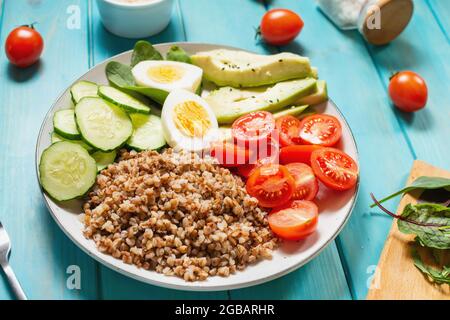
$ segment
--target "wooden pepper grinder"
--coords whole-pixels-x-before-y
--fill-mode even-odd
[[[360,14],[359,29],[361,33],[368,42],[375,45],[384,45],[390,42],[400,35],[409,23],[412,17],[414,9],[414,5],[412,0],[373,0],[371,1],[367,1]]]

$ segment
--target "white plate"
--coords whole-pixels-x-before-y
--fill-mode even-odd
[[[43,192],[43,197],[50,212],[59,226],[74,243],[92,257],[106,266],[125,275],[135,279],[155,285],[182,290],[209,291],[233,289],[251,286],[275,279],[300,267],[315,257],[333,241],[347,221],[354,206],[358,186],[351,190],[344,192],[331,192],[321,185],[317,203],[320,210],[320,216],[317,232],[302,242],[287,242],[275,251],[272,260],[264,260],[226,278],[215,276],[201,282],[187,282],[177,277],[169,277],[155,272],[137,268],[98,251],[93,241],[87,239],[82,235],[83,226],[77,216],[82,212],[80,200],[75,200],[68,203],[56,203]],[[47,114],[42,125],[37,142],[36,151],[36,167],[37,173],[39,160],[43,150],[50,145],[50,135],[53,130],[52,118],[55,111],[69,107],[71,103],[69,88],[57,100]],[[342,143],[340,147],[358,162],[358,157],[356,144],[349,127],[343,116],[333,102],[329,102],[317,107],[318,111],[336,116],[341,121],[343,129]],[[131,56],[131,50],[111,58],[97,65],[82,76],[79,80],[87,80],[102,84],[108,84],[105,74],[105,65],[111,60],[129,64]],[[215,49],[224,47],[215,45],[190,43],[176,43],[190,53]],[[160,44],[155,47],[164,54],[172,44]]]

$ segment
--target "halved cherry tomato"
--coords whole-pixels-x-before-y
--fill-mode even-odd
[[[300,124],[300,137],[303,143],[308,144],[327,146],[332,146],[336,144],[340,139],[342,134],[342,130],[341,125],[339,121],[336,117],[329,115],[321,114],[317,114],[306,117],[302,120]]]
[[[275,129],[275,120],[273,116],[270,112],[262,111],[258,111],[256,112],[252,112],[237,119],[232,126],[232,135],[236,143],[240,146],[245,145],[246,147],[255,148],[260,144],[266,144],[270,140],[271,136]]]
[[[292,200],[313,200],[317,194],[319,189],[318,182],[310,166],[303,163],[291,163],[285,166],[294,178],[295,182],[296,188],[292,196]]]
[[[318,222],[318,209],[317,205],[310,201],[304,200],[296,200],[287,203],[283,206],[273,209],[272,213],[269,214],[268,219],[269,226],[274,233],[281,238],[288,240],[300,240],[305,238],[311,234],[316,230]]]
[[[246,186],[248,194],[258,199],[260,206],[270,208],[276,207],[282,205],[290,200],[295,189],[295,180],[286,168],[283,166],[275,164],[267,164],[269,165],[264,165],[255,169],[247,181]]]
[[[322,146],[316,145],[294,145],[290,146],[284,147],[280,149],[280,163],[284,165],[291,163],[299,163],[297,162],[304,163],[310,165],[311,163],[311,155],[313,151],[323,148]]]
[[[391,78],[389,86],[389,92],[391,99],[396,107],[405,112],[415,112],[425,107],[428,97],[428,89],[425,80],[419,75],[411,71],[404,71],[396,74]]]
[[[265,157],[257,160],[256,163],[252,163],[244,165],[242,165],[237,168],[238,170],[238,174],[242,177],[247,178],[252,174],[255,169],[263,165],[270,164],[277,164],[279,163],[279,159],[278,152],[276,152],[269,156],[270,157]]]
[[[356,184],[358,176],[358,166],[354,160],[347,154],[335,148],[323,148],[313,152],[311,158],[311,166],[314,173],[319,180],[327,186],[332,189],[341,191],[350,189]]]
[[[297,118],[293,116],[288,115],[280,118],[276,120],[276,127],[279,133],[280,146],[286,146],[293,145],[302,143],[300,136],[300,127],[301,121]]]
[[[247,149],[238,146],[233,143],[223,141],[225,142],[214,143],[211,148],[211,156],[216,158],[220,164],[226,167],[234,167],[240,165],[249,164],[250,155],[251,151]]]

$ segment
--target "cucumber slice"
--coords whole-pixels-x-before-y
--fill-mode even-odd
[[[75,120],[75,115],[73,109],[65,109],[67,110],[62,110],[55,112],[53,119],[53,124],[55,132],[56,132],[63,137],[72,140],[77,140],[81,139],[81,135],[78,130]]]
[[[85,97],[75,106],[75,114],[78,127],[83,139],[89,144],[102,151],[107,152],[111,151],[123,145],[133,133],[133,129],[131,120],[125,111],[115,105],[111,104],[100,98],[90,97]]]
[[[131,114],[130,117],[131,117],[134,129],[134,133],[127,142],[128,146],[139,151],[146,150],[154,150],[160,148],[166,144],[163,134],[161,120],[159,117],[152,115],[135,114]]]
[[[150,114],[150,107],[145,104],[141,101],[136,98],[113,87],[109,86],[100,86],[98,92],[99,96],[108,101],[122,108],[126,111],[132,113],[137,113]]]
[[[72,99],[72,100],[76,105],[82,98],[87,97],[97,97],[98,87],[95,83],[88,81],[83,80],[76,83],[71,87],[70,91]]]
[[[52,144],[58,142],[65,141],[69,141],[79,145],[85,149],[90,153],[94,152],[95,150],[95,148],[94,148],[83,141],[81,140],[70,140],[65,138],[54,132],[51,135],[51,142]]]
[[[88,152],[78,144],[66,141],[62,141],[53,144],[42,153],[39,168],[40,178],[40,182],[42,186],[51,197],[59,201],[69,200],[84,195],[92,186],[95,182],[97,173],[97,167],[94,159],[90,156]]]
[[[114,151],[105,153],[105,152],[98,151],[93,153],[92,156],[95,160],[97,165],[97,171],[99,172],[104,169],[110,164],[113,163],[117,155],[117,153],[114,149]]]

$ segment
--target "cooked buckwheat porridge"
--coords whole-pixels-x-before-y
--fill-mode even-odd
[[[99,250],[127,263],[168,275],[175,275],[187,281],[205,280],[210,275],[228,276],[261,259],[269,259],[277,241],[267,224],[265,217],[267,213],[257,206],[257,200],[247,194],[243,181],[228,170],[219,166],[215,160],[209,157],[202,158],[192,153],[176,153],[170,148],[162,153],[151,151],[138,152],[122,150],[117,163],[112,164],[98,175],[97,182],[84,205],[84,235],[94,240]]]

